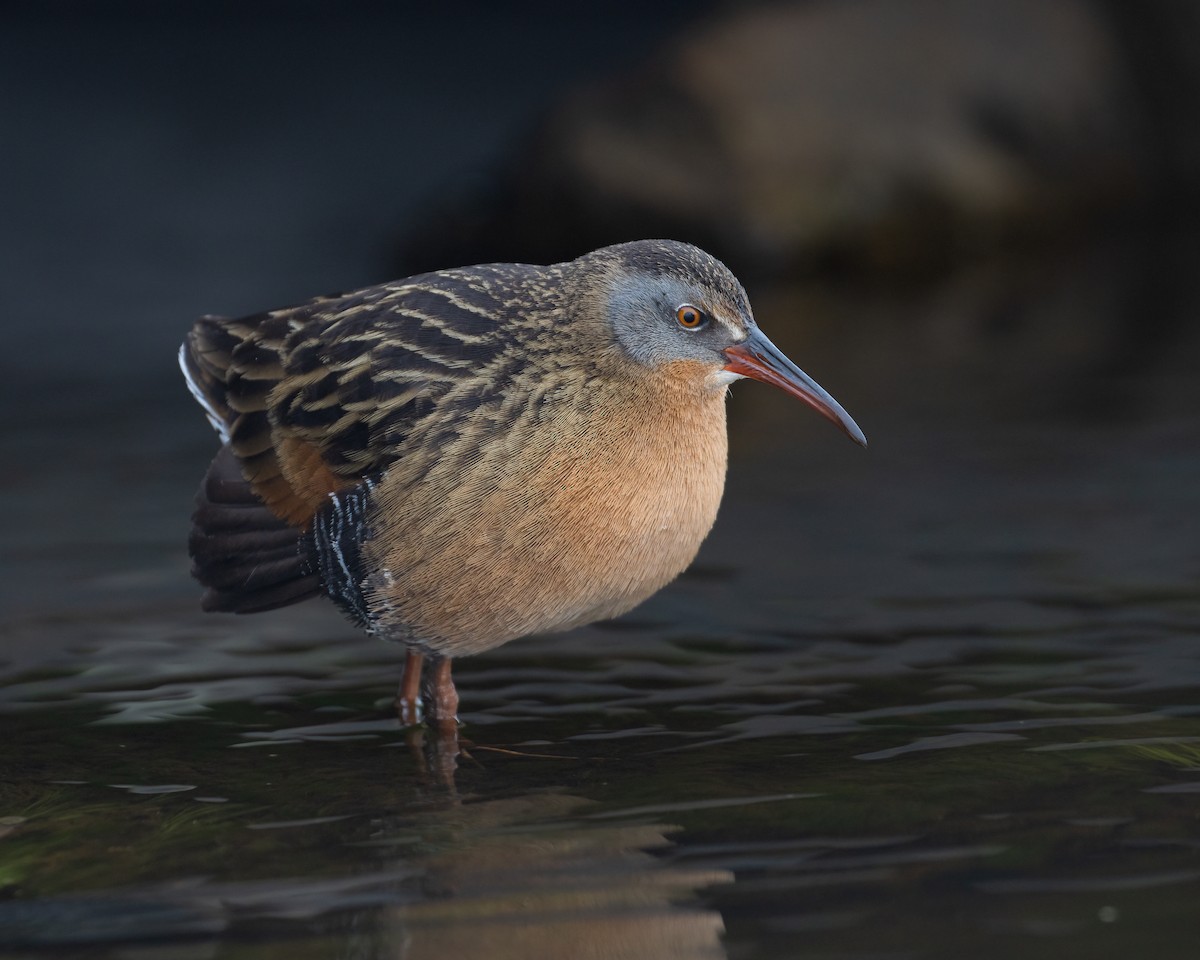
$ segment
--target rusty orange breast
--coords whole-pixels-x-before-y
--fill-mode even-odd
[[[519,418],[468,464],[443,472],[431,471],[417,484],[406,484],[402,471],[383,480],[378,495],[380,531],[370,546],[378,572],[368,584],[380,616],[380,631],[452,656],[476,652],[522,635],[570,627],[626,612],[673,579],[690,563],[715,519],[724,485],[727,449],[723,391],[678,390],[678,384],[658,380],[654,386],[620,384],[624,389],[535,418],[538,430]]]

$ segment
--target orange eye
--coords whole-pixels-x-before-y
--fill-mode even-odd
[[[698,330],[707,324],[708,318],[706,314],[698,308],[690,304],[682,304],[676,311],[677,322],[682,327],[689,330]]]

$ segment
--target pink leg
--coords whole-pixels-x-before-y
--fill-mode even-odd
[[[395,703],[398,716],[402,726],[415,726],[421,721],[421,707],[420,694],[422,670],[424,655],[409,649],[407,655],[403,674]]]
[[[430,719],[442,730],[457,729],[457,715],[459,699],[451,674],[452,662],[450,658],[436,658],[433,662],[433,674],[427,693]]]
[[[425,673],[425,718],[433,736],[427,740],[424,728],[417,726],[408,731],[408,743],[422,761],[421,765],[453,794],[455,790],[455,770],[458,765],[458,692],[450,675],[450,660],[437,655],[431,663],[432,670]],[[415,701],[420,673],[420,654],[410,654],[401,689]],[[412,671],[407,670],[415,657],[419,667]]]

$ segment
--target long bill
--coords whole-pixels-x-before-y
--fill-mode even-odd
[[[783,354],[759,329],[754,328],[746,339],[723,350],[728,361],[724,370],[776,386],[803,401],[836,425],[858,444],[867,446],[865,435],[855,422],[834,398]]]

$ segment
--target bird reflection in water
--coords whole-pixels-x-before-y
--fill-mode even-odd
[[[437,812],[424,823],[389,824],[376,843],[388,846],[390,831],[407,844],[415,827],[425,848],[433,850],[422,863],[422,899],[402,906],[384,908],[378,921],[379,955],[416,960],[453,957],[463,960],[526,960],[533,957],[582,957],[610,960],[713,960],[724,957],[722,915],[695,903],[699,890],[734,881],[730,871],[675,866],[654,854],[672,845],[668,836],[679,828],[657,823],[619,823],[588,815],[589,802],[576,796],[550,793],[475,803],[465,802]]]

